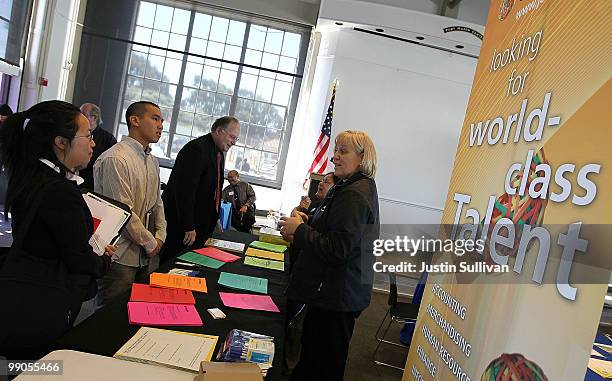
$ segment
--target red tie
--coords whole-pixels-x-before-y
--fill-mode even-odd
[[[216,200],[216,208],[218,212],[219,210],[220,205],[221,183],[221,153],[217,151],[217,179]]]

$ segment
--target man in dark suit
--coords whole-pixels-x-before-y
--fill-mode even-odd
[[[95,145],[93,152],[92,157],[87,166],[79,171],[79,175],[85,180],[81,186],[81,187],[94,191],[93,166],[100,155],[118,142],[113,135],[100,126],[102,123],[101,110],[97,105],[90,103],[84,103],[80,108],[81,112],[85,115],[88,120]]]
[[[166,189],[162,195],[167,223],[167,236],[161,260],[165,261],[179,254],[185,247],[194,245],[201,246],[212,233],[218,221],[218,215],[224,171],[224,154],[237,142],[240,132],[240,123],[235,117],[225,116],[218,119],[213,123],[210,133],[195,139],[186,144],[179,152],[174,164]]]

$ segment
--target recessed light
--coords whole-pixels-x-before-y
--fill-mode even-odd
[[[420,36],[417,36],[416,39],[419,40],[424,40],[424,37]]]
[[[465,48],[464,47],[463,45],[456,45],[456,48],[461,49]]]
[[[345,25],[341,22],[335,22],[336,25],[340,26]]]
[[[377,33],[378,32],[382,32],[380,33],[384,32],[384,29],[380,28],[376,28]]]

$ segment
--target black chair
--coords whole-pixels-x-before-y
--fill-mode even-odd
[[[391,364],[378,360],[378,351],[383,343],[406,349],[410,347],[400,342],[392,341],[385,338],[390,327],[393,322],[404,324],[409,323],[415,325],[418,314],[420,303],[424,291],[427,275],[425,271],[421,276],[416,288],[411,302],[397,302],[397,285],[395,273],[388,273],[390,285],[388,303],[389,307],[376,332],[375,337],[378,343],[374,352],[374,362],[375,364],[389,367],[403,371],[404,367]],[[387,320],[389,320],[383,333],[379,336],[382,327]]]

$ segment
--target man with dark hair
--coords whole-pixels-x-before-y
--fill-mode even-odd
[[[87,189],[94,190],[93,170],[93,166],[97,159],[104,152],[117,143],[115,137],[109,132],[100,126],[102,123],[101,111],[99,107],[92,103],[84,103],[80,108],[81,112],[85,115],[89,123],[93,139],[95,143],[95,148],[94,146],[92,157],[87,166],[79,171],[79,174],[84,180],[82,187]]]
[[[181,252],[186,246],[201,245],[210,237],[217,223],[224,169],[224,154],[237,142],[240,132],[240,123],[235,117],[225,116],[216,120],[211,127],[211,132],[189,142],[179,151],[166,188],[162,196],[164,203],[165,213],[168,223],[168,236],[162,257],[162,261],[172,258]]]
[[[150,102],[136,102],[129,106],[126,113],[129,134],[99,157],[94,166],[94,182],[96,191],[130,206],[132,216],[116,245],[117,249],[110,270],[100,283],[97,305],[101,307],[130,287],[132,283],[148,283],[149,273],[157,268],[159,259],[158,255],[166,238],[166,224],[161,196],[158,161],[151,153],[150,144],[157,142],[161,137],[163,118],[158,106]]]
[[[4,122],[7,118],[13,114],[13,111],[8,104],[4,104],[0,105],[0,124]]]
[[[240,232],[249,232],[255,222],[254,205],[256,198],[254,190],[249,183],[240,180],[239,173],[235,170],[230,170],[228,173],[228,180],[230,184],[223,189],[222,196],[224,201],[232,203],[232,210],[231,225]]]

